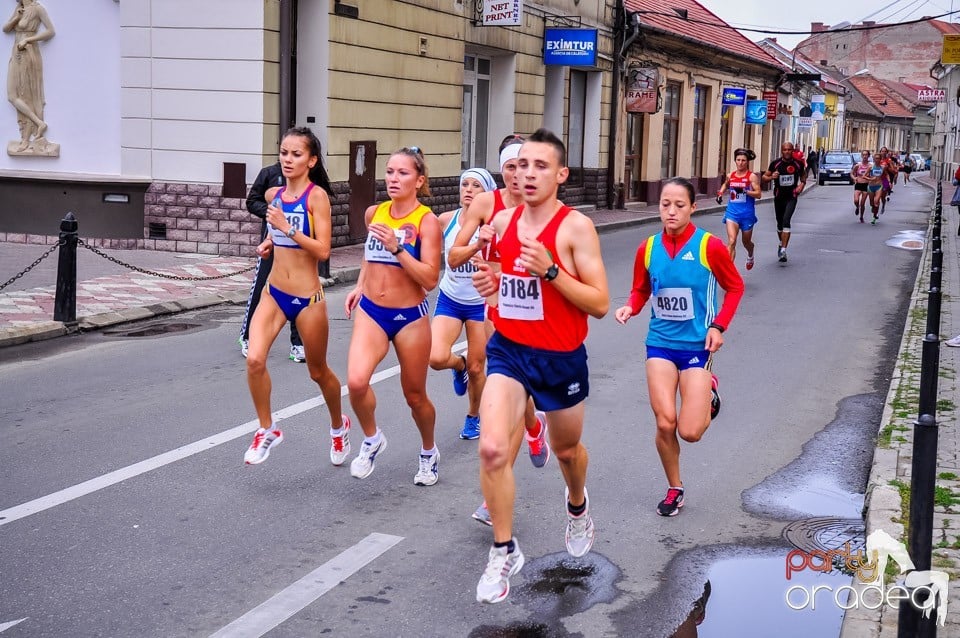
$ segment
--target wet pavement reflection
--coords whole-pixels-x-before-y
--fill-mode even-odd
[[[828,573],[805,570],[792,573],[790,580],[786,579],[786,557],[789,550],[785,549],[780,553],[749,558],[721,560],[712,565],[708,573],[710,589],[709,605],[704,609],[702,621],[688,628],[680,627],[687,633],[674,633],[670,638],[729,638],[733,636],[776,636],[780,638],[822,638],[839,635],[844,613],[841,605],[847,603],[847,592],[839,588],[852,584],[852,577],[835,569]],[[815,599],[808,594],[817,588]]]
[[[524,567],[522,582],[511,588],[510,598],[513,603],[524,606],[530,613],[530,620],[512,623],[505,626],[484,625],[476,628],[468,634],[470,638],[562,638],[570,636],[562,624],[563,619],[585,611],[597,604],[613,602],[621,592],[615,585],[621,578],[621,571],[604,556],[596,552],[592,552],[581,558],[574,559],[564,552],[550,554],[528,561]]]
[[[889,246],[906,250],[912,250],[916,251],[923,250],[926,236],[926,232],[921,230],[904,230],[899,232],[884,243]]]
[[[861,518],[863,497],[875,445],[875,433],[882,413],[883,399],[878,393],[848,396],[839,403],[835,418],[804,445],[800,456],[750,489],[744,491],[742,497],[745,510],[758,516],[783,520],[792,520],[813,516],[833,516],[849,518]]]

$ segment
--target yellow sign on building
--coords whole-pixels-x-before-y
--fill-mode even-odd
[[[960,64],[960,35],[956,35],[944,34],[943,40],[941,64]]]

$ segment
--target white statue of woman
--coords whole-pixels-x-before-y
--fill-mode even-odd
[[[59,155],[59,145],[50,145],[44,136],[47,126],[43,116],[45,102],[43,84],[43,69],[39,43],[51,39],[56,33],[45,8],[35,0],[17,0],[17,6],[11,17],[3,26],[4,33],[14,32],[15,40],[8,68],[7,84],[8,100],[16,109],[21,138],[19,144],[8,147],[8,153],[49,155],[52,146],[57,146],[55,154]]]

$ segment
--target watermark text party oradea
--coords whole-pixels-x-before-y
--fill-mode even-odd
[[[944,626],[947,610],[949,576],[944,572],[935,570],[917,571],[904,545],[882,530],[876,530],[867,537],[866,548],[851,552],[849,541],[842,549],[825,551],[817,550],[811,552],[795,549],[788,553],[786,560],[786,579],[790,580],[794,573],[808,569],[819,572],[831,572],[839,561],[863,586],[845,585],[838,587],[822,584],[808,586],[792,585],[784,592],[787,606],[794,610],[815,609],[817,604],[831,603],[845,610],[856,608],[875,610],[885,604],[895,609],[901,601],[908,601],[928,618],[936,607],[938,625]],[[885,584],[885,568],[890,557],[897,564],[901,575],[906,574],[902,583]]]

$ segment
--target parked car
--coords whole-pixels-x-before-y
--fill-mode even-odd
[[[917,153],[913,153],[908,156],[912,163],[914,171],[919,171],[926,170],[926,162],[922,155]]]
[[[848,185],[853,183],[851,176],[851,169],[853,165],[855,155],[848,151],[833,150],[835,151],[827,151],[824,158],[819,162],[819,171],[818,184],[822,186],[827,182],[841,182]]]

